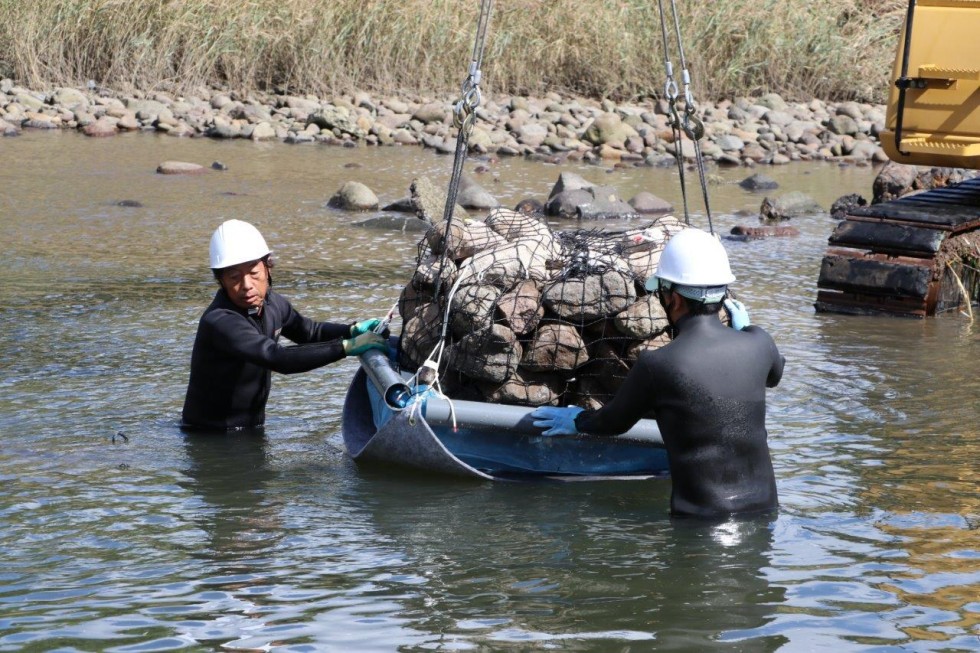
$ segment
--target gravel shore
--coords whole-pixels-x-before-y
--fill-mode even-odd
[[[202,89],[194,95],[176,96],[161,92],[115,92],[97,87],[30,90],[7,79],[0,81],[0,134],[15,135],[26,129],[73,129],[92,137],[105,137],[128,131],[152,131],[179,137],[243,138],[254,140],[276,140],[293,144],[419,146],[445,153],[455,151],[452,97],[402,99],[361,93],[333,98],[255,93],[249,95]],[[665,100],[619,103],[547,94],[543,97],[486,97],[476,111],[476,121],[470,140],[470,153],[562,160],[594,160],[623,165],[674,165],[675,144]],[[781,165],[796,161],[834,160],[863,166],[888,161],[877,140],[885,124],[885,107],[854,102],[789,102],[775,95],[699,103],[697,115],[704,121],[704,136],[698,142],[706,161],[729,166]],[[681,153],[687,160],[695,157],[695,143],[684,136],[681,141]]]

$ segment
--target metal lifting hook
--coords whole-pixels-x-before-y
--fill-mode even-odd
[[[684,87],[685,117],[683,124],[683,128],[685,132],[691,140],[698,141],[702,139],[704,135],[704,126],[703,122],[697,114],[697,109],[691,89],[690,91],[691,81],[690,74],[686,67],[686,62],[681,64],[684,67],[682,72]],[[682,46],[679,46],[683,52]]]
[[[685,115],[682,123],[682,127],[685,133],[691,140],[698,141],[704,137],[705,131],[704,123],[696,113],[694,109],[689,105],[685,109]]]
[[[690,225],[684,168],[684,155],[681,143],[682,134],[693,142],[694,150],[709,230],[714,233],[700,143],[705,134],[704,123],[697,113],[697,108],[691,89],[691,78],[685,58],[678,14],[674,0],[670,0],[675,39],[679,53],[682,72],[683,94],[683,118],[678,109],[679,89],[674,77],[673,65],[670,59],[670,39],[668,35],[667,19],[663,0],[658,0],[661,32],[663,40],[664,60],[666,79],[664,90],[668,105],[669,123],[674,134],[674,154],[677,162],[682,194],[685,222]]]

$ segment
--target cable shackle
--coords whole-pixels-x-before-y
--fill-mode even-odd
[[[691,87],[691,77],[684,52],[680,22],[675,0],[669,0],[676,44],[680,59],[682,94],[674,77],[674,70],[670,55],[670,38],[668,34],[667,17],[663,0],[657,0],[662,38],[666,79],[664,91],[667,101],[668,120],[674,136],[674,155],[677,163],[682,195],[685,223],[691,225],[688,207],[685,176],[684,153],[681,140],[684,135],[693,143],[694,157],[699,178],[710,233],[714,233],[709,201],[706,176],[700,142],[705,135],[705,125],[699,114]],[[677,107],[683,94],[683,110]]]
[[[691,140],[697,141],[703,138],[705,132],[703,122],[697,114],[697,106],[691,88],[691,77],[685,56],[678,13],[673,0],[671,0],[671,8],[675,31],[675,35],[682,71],[682,81],[685,106],[684,110],[685,114],[683,129]]]
[[[453,105],[454,125],[457,129],[469,128],[473,121],[473,117],[482,100],[482,95],[479,84],[482,78],[482,73],[479,62],[475,58],[470,64],[469,73],[461,86],[461,98]]]
[[[665,56],[665,63],[666,81],[664,87],[664,92],[666,97],[671,100],[675,100],[678,96],[679,92],[679,88],[673,76],[673,66],[671,60]],[[666,33],[664,36],[666,40]]]
[[[679,136],[678,130],[681,129],[682,122],[677,107],[677,99],[679,96],[679,88],[673,76],[673,66],[671,60],[665,59],[666,79],[664,86],[664,94],[668,101],[668,116],[671,128],[675,131],[675,135]]]
[[[480,84],[482,77],[481,69],[487,30],[492,10],[493,0],[481,0],[481,4],[473,50],[466,77],[461,86],[461,97],[453,106],[453,123],[458,130],[452,171],[448,188],[443,217],[445,224],[443,243],[448,245],[451,234],[451,226],[464,164],[467,156],[469,136],[475,120],[476,111],[482,99]],[[435,286],[435,297],[440,298],[442,274],[446,261],[446,255],[449,247],[444,245],[439,264],[439,272]]]

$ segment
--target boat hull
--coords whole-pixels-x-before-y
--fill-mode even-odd
[[[573,480],[623,478],[640,479],[667,475],[667,456],[655,422],[648,420],[626,434],[612,437],[582,435],[567,437],[544,437],[530,423],[530,408],[474,402],[431,400],[432,406],[393,411],[384,401],[385,388],[371,389],[372,380],[363,366],[355,375],[348,389],[343,410],[343,436],[348,453],[358,463],[387,463],[423,471],[477,479],[498,480],[534,477]],[[443,416],[456,412],[457,424]]]

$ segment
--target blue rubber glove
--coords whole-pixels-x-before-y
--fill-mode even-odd
[[[350,337],[356,337],[365,333],[372,332],[380,324],[381,320],[377,318],[370,319],[357,322],[351,325],[350,330]]]
[[[562,407],[540,406],[531,413],[531,417],[535,419],[533,426],[545,429],[540,435],[544,436],[577,435],[578,431],[574,420],[584,409],[576,406]]]
[[[361,354],[370,349],[378,349],[388,355],[388,341],[378,334],[371,332],[367,332],[350,339],[344,339],[342,342],[344,351],[347,356],[356,356]]]
[[[723,305],[729,317],[731,327],[737,330],[741,330],[751,325],[747,310],[741,302],[737,300],[728,298],[724,300]]]

